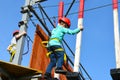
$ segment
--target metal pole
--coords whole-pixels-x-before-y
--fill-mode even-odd
[[[120,49],[119,51],[120,47],[120,43],[119,40],[120,42],[119,37],[119,25],[118,12],[118,0],[112,0],[113,2],[113,13],[114,27],[114,38],[115,50],[116,64],[116,68],[115,69],[111,69],[110,71],[112,79],[115,80],[120,80],[120,76],[119,78],[120,74],[119,71],[120,73]]]
[[[17,44],[17,48],[16,53],[15,55],[12,63],[20,65],[21,63],[23,51],[24,48],[25,36],[23,36],[18,40]],[[29,14],[28,13],[24,13],[22,17],[22,22],[23,20],[24,24],[20,26],[20,33],[23,31],[27,31],[27,27],[28,17]],[[29,5],[30,1],[31,0],[26,0],[25,2],[25,6]]]
[[[114,25],[114,35],[115,45],[115,49],[116,63],[116,68],[120,68],[120,45],[119,40],[120,42],[119,37],[119,25],[118,12],[118,0],[113,0],[113,11]]]
[[[77,35],[76,42],[76,46],[75,55],[74,68],[74,72],[79,72],[79,66],[80,58],[80,54],[81,42],[82,36],[82,32],[79,32]],[[83,25],[83,21],[84,7],[84,0],[80,0],[80,4],[78,18],[78,27],[82,25]]]

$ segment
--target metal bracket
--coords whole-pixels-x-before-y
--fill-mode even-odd
[[[26,25],[27,23],[27,21],[20,21],[18,24],[19,27],[23,25]]]
[[[22,7],[21,8],[21,13],[28,13],[30,11],[28,7],[29,6],[24,6]]]

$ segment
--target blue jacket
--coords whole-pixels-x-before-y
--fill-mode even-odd
[[[51,36],[48,43],[47,47],[57,45],[61,45],[62,40],[65,34],[71,34],[72,35],[77,33],[80,32],[80,28],[79,28],[72,30],[71,30],[67,28],[65,28],[59,25],[57,25],[57,27],[52,30]]]

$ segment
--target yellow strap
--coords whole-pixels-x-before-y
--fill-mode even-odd
[[[59,49],[55,49],[54,51],[65,51],[61,48],[57,48]],[[48,58],[49,56],[52,52],[53,51],[51,51],[46,54],[47,56]]]
[[[47,47],[48,41],[42,41],[42,45],[43,47]],[[52,38],[49,40],[55,40],[59,41],[59,39],[57,38]]]
[[[59,49],[55,49],[55,51],[64,51],[63,48],[57,48]]]
[[[11,63],[13,59],[16,52],[16,50],[13,50],[11,53],[10,61]]]
[[[42,41],[42,46],[45,47],[47,46],[48,41]]]
[[[8,51],[11,51],[12,50],[12,46],[9,46]]]
[[[49,57],[49,55],[53,52],[51,51],[47,53],[46,56]]]
[[[67,59],[66,53],[64,53],[64,61],[68,60]]]
[[[55,49],[55,51],[64,51],[63,48],[57,48],[59,49]],[[64,53],[64,61],[66,61],[67,60],[66,53]],[[49,55],[53,52],[51,51],[47,53],[46,56],[49,57]]]
[[[16,44],[13,44],[8,47],[8,51],[11,51],[14,46],[16,46]]]
[[[47,41],[42,41],[42,46],[46,47],[47,43],[49,42]],[[63,48],[57,48],[59,49],[55,49],[55,51],[64,51]],[[52,38],[49,40],[55,40],[60,41],[58,38]],[[49,55],[53,52],[51,51],[47,53],[46,56],[49,57]],[[64,55],[64,61],[68,60],[67,59],[65,52]]]
[[[49,40],[56,40],[60,42],[61,41],[57,38],[52,38]]]
[[[16,47],[16,44],[12,44],[14,45],[10,45],[8,48],[8,52],[9,51],[11,55],[10,57],[10,61],[11,63],[13,59],[16,52],[16,50],[12,50],[15,45]]]

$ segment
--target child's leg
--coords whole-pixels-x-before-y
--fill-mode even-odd
[[[62,68],[62,66],[64,62],[64,51],[57,51],[56,55],[57,57],[57,62],[56,67],[58,68]]]
[[[57,61],[55,56],[56,55],[52,53],[51,55],[50,53],[50,62],[47,68],[46,72],[51,73],[52,68],[56,66],[56,61]]]

